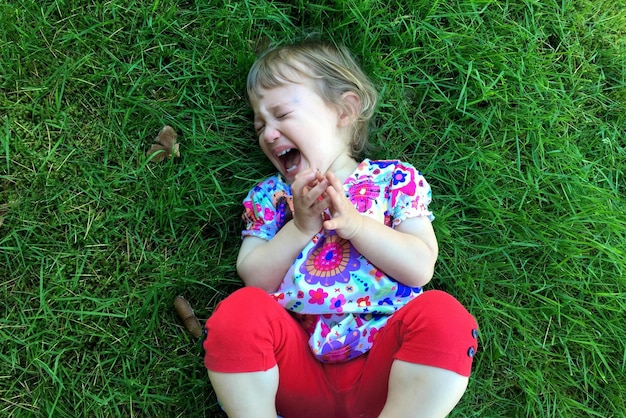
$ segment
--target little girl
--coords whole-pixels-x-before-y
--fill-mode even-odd
[[[279,172],[253,187],[244,201],[245,228],[236,268],[246,286],[222,301],[206,324],[205,363],[215,392],[229,417],[341,418],[360,417],[443,417],[453,409],[466,389],[477,342],[477,322],[454,297],[438,290],[421,290],[432,278],[438,250],[430,209],[431,189],[422,175],[410,163],[394,160],[357,159],[367,142],[368,125],[378,98],[375,89],[347,50],[333,45],[309,42],[272,48],[257,60],[248,74],[247,91],[260,147]]]

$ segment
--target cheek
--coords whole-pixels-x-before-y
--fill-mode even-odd
[[[267,146],[264,142],[265,141],[259,141],[259,146],[264,154],[268,159],[271,159],[271,155]]]
[[[276,167],[277,163],[273,155],[269,150],[268,146],[267,145],[264,141],[260,140],[259,145],[262,151],[268,160],[270,160]]]
[[[268,146],[267,142],[263,139],[262,135],[258,135],[260,136],[257,136],[257,143],[261,149],[264,153],[267,153],[268,147]]]

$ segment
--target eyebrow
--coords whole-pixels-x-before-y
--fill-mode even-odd
[[[283,102],[278,104],[277,104],[269,108],[270,111],[275,112],[282,109],[290,104]]]
[[[268,112],[270,113],[274,113],[280,110],[285,107],[287,107],[290,105],[289,102],[280,102],[280,103],[273,105],[270,107],[268,107]]]

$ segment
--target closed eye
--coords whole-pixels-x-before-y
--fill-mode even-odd
[[[274,120],[282,120],[286,118],[291,113],[293,112],[290,111],[286,112],[277,113]],[[261,135],[261,134],[265,128],[266,124],[260,124],[255,127],[255,131],[257,135]]]

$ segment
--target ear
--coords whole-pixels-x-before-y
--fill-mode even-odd
[[[339,127],[346,127],[352,125],[358,118],[360,112],[361,104],[359,96],[355,92],[349,91],[342,94],[341,98],[344,105],[340,108],[339,117]]]

